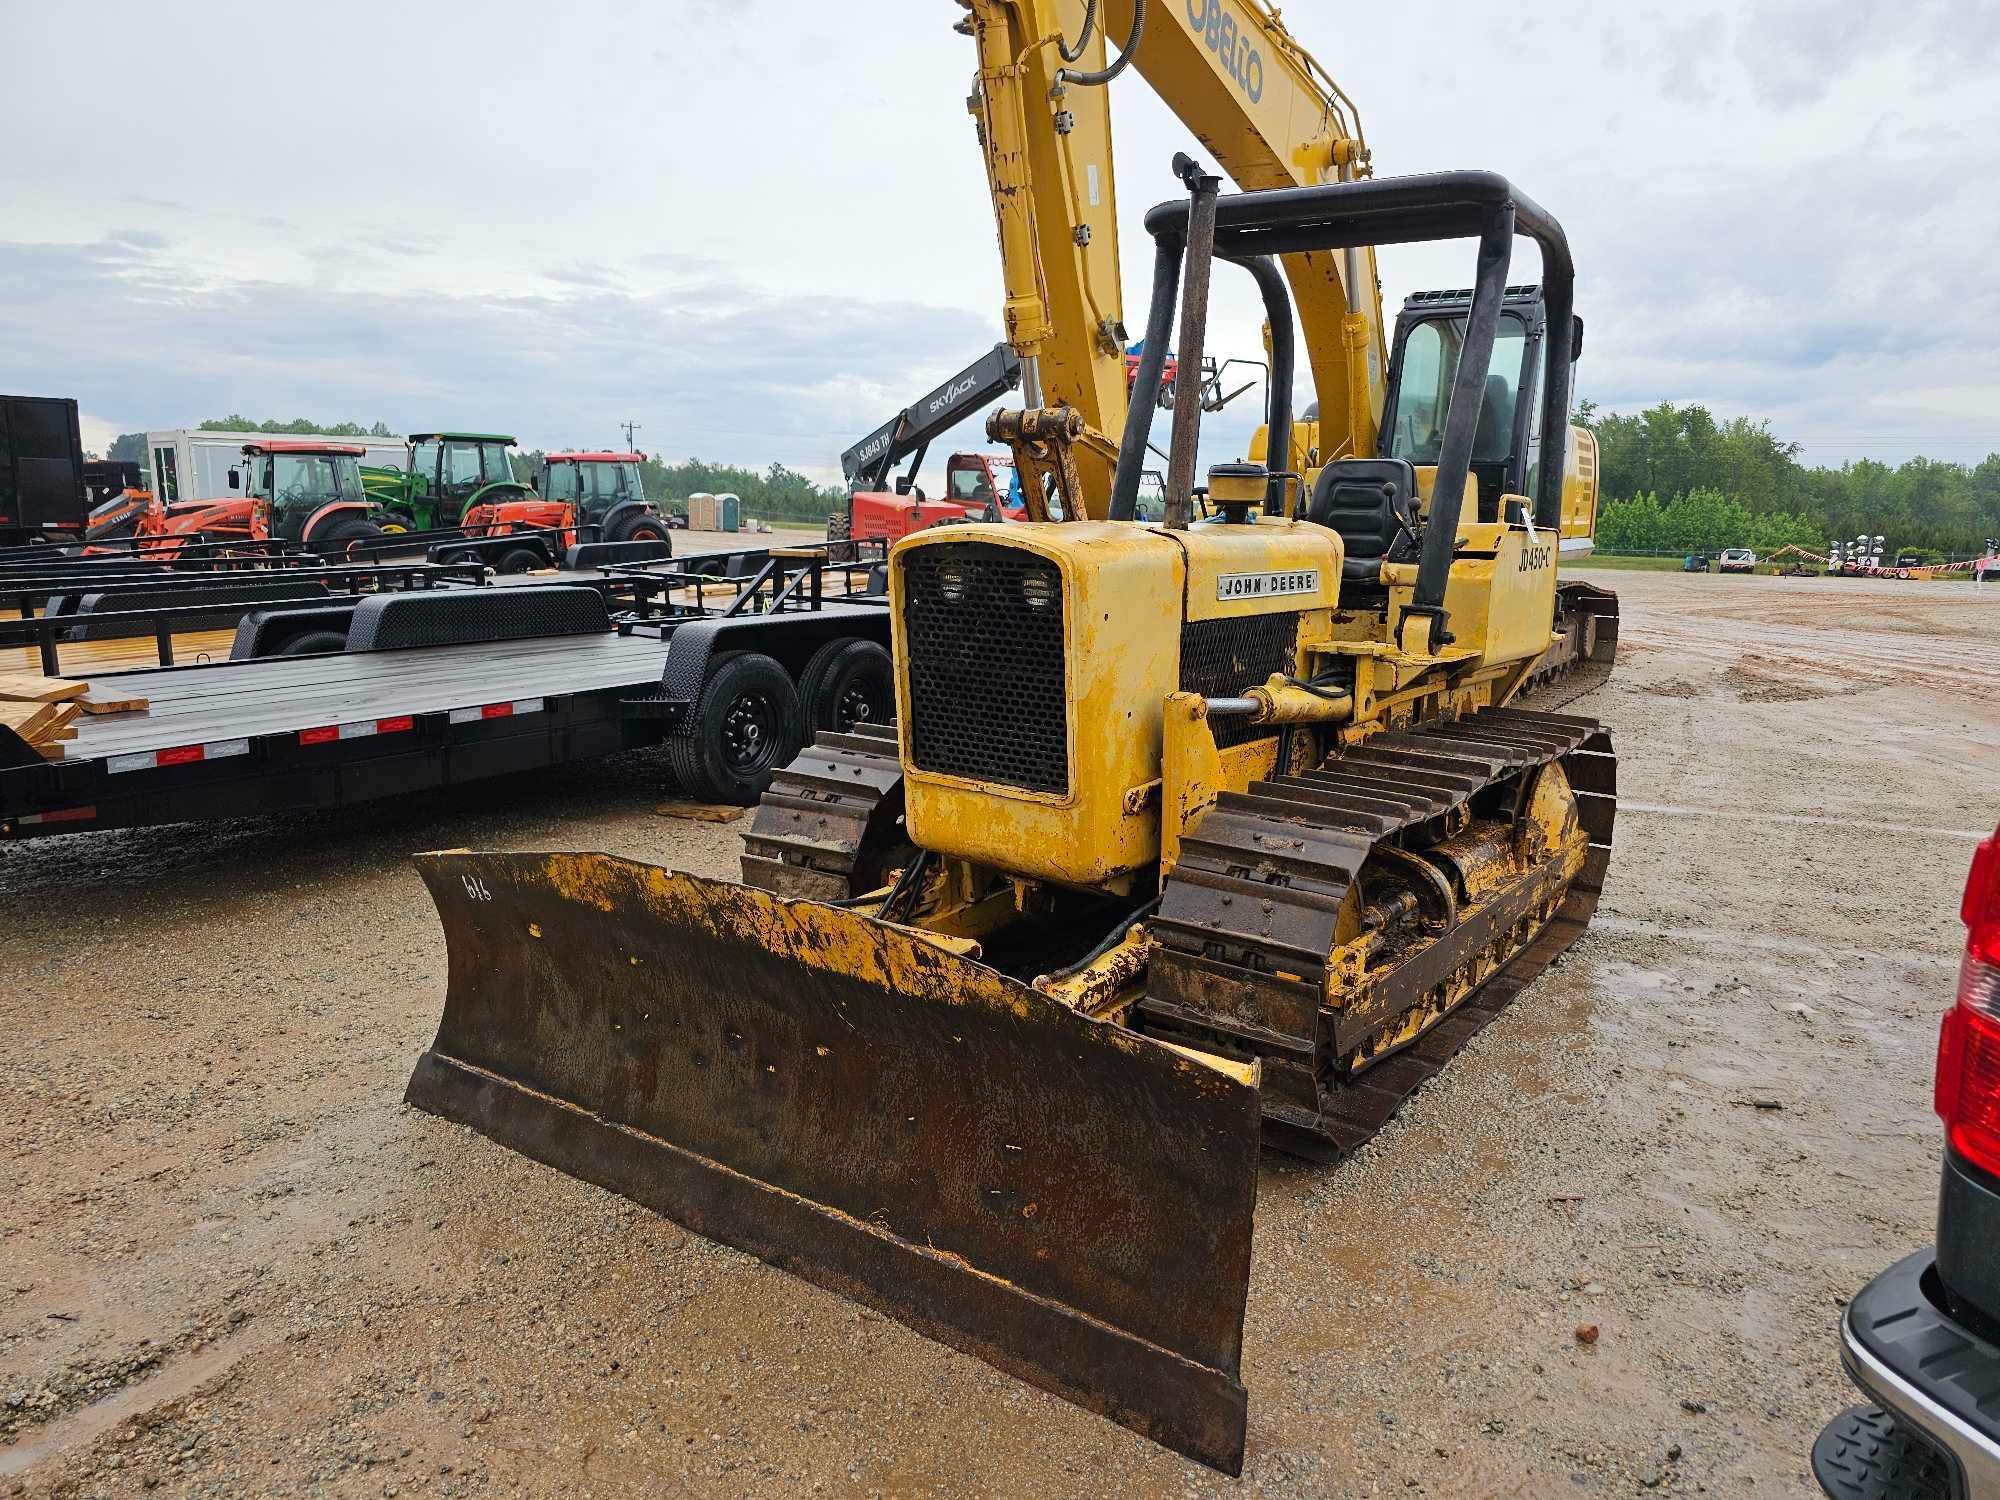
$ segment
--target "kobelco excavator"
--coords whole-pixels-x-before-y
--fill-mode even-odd
[[[1610,738],[1595,721],[1522,707],[1521,694],[1572,654],[1607,656],[1613,630],[1564,623],[1556,579],[1564,534],[1588,530],[1595,485],[1577,471],[1568,416],[1578,332],[1570,252],[1557,220],[1497,174],[1376,178],[1345,170],[1336,144],[1322,181],[1233,194],[1186,156],[1174,163],[1185,193],[1146,216],[1156,254],[1143,357],[1113,445],[1055,356],[1113,333],[1026,342],[1028,406],[991,419],[1022,465],[1029,521],[927,530],[897,543],[889,563],[899,721],[893,729],[821,737],[771,789],[746,840],[741,885],[594,854],[437,853],[418,860],[448,934],[449,980],[443,1023],[408,1087],[410,1101],[742,1248],[1229,1473],[1242,1469],[1248,1400],[1239,1367],[1261,1146],[1332,1160],[1355,1149],[1583,931],[1607,869],[1617,794]],[[1174,401],[1164,522],[1135,521],[1145,439],[1170,349],[1201,368],[1214,275],[1245,275],[1261,301],[1272,363],[1263,460],[1198,467],[1201,403]],[[1405,314],[1375,407],[1367,300],[1345,294],[1377,246],[1439,240],[1475,244],[1471,287]],[[1043,52],[1090,67],[1096,6],[971,0],[989,100]],[[1104,6],[1142,71],[1193,39],[1217,77],[1271,97],[1278,65],[1208,43],[1173,3],[1148,31],[1143,0]],[[1302,328],[1313,357],[1316,319],[1338,325],[1314,440],[1290,414]],[[1291,46],[1273,15],[1242,0],[1205,0],[1256,47]],[[1069,25],[1004,57],[988,26],[1061,11]],[[1541,248],[1541,289],[1508,287],[1519,236]],[[1054,94],[1048,137],[1078,132],[1073,95]],[[1108,370],[1125,399],[1122,353],[1075,367]],[[1339,294],[1336,317],[1301,283]],[[1057,331],[1092,309],[1057,308]]]

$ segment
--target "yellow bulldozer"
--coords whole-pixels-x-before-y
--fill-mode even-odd
[[[444,1021],[408,1086],[410,1102],[667,1214],[1227,1472],[1240,1472],[1247,1426],[1240,1347],[1262,1147],[1333,1161],[1358,1147],[1584,929],[1606,872],[1616,803],[1615,760],[1601,726],[1543,708],[1552,683],[1611,664],[1616,598],[1557,574],[1592,542],[1595,442],[1569,423],[1572,364],[1581,346],[1569,249],[1557,221],[1499,177],[1479,172],[1377,179],[1351,102],[1262,0],[958,0],[980,60],[971,102],[994,204],[1023,408],[993,414],[988,433],[1013,447],[1029,521],[919,532],[890,555],[897,724],[822,735],[774,778],[746,838],[740,885],[593,854],[440,853],[419,858],[449,939]],[[1123,321],[1107,85],[1130,65],[1155,88],[1245,192],[1178,159],[1183,195],[1147,215],[1155,275],[1136,363]],[[1271,366],[1263,424],[1245,461],[1200,469],[1203,370],[1213,277],[1248,276]],[[1385,327],[1374,247],[1449,239],[1476,243],[1471,286],[1414,295]],[[1163,520],[1136,519],[1152,421],[1172,411]],[[1542,286],[1508,285],[1516,236],[1540,245]],[[1293,384],[1305,368],[1320,399],[1294,420]]]
[[[1220,180],[1179,158],[1185,194],[1151,211],[1156,281],[1131,411],[1154,410],[1177,315],[1181,367],[1201,367],[1214,276],[1249,274],[1272,334],[1266,463],[1217,464],[1199,484],[1200,402],[1174,402],[1164,521],[1134,520],[1145,432],[1123,444],[1107,491],[1074,456],[1083,428],[1073,407],[1031,407],[992,419],[1027,464],[1030,522],[932,529],[898,543],[889,564],[898,719],[894,729],[820,737],[772,787],[747,838],[742,885],[591,854],[442,853],[419,859],[449,939],[444,1021],[409,1085],[408,1100],[854,1299],[1229,1473],[1241,1471],[1247,1417],[1239,1363],[1261,1145],[1327,1160],[1353,1150],[1584,929],[1606,873],[1616,803],[1612,745],[1597,722],[1522,707],[1522,690],[1610,641],[1558,627],[1557,588],[1574,331],[1570,250],[1555,219],[1500,176],[1466,171],[1221,195]],[[1477,243],[1455,361],[1391,366],[1387,416],[1436,427],[1436,458],[1340,457],[1304,473],[1289,466],[1294,315],[1278,259],[1443,238]],[[1516,236],[1540,245],[1546,318],[1532,493],[1488,493],[1474,471]]]

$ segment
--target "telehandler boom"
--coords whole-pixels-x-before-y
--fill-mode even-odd
[[[1136,522],[1139,444],[1110,469],[1078,461],[1084,426],[1074,406],[999,413],[993,421],[1069,487],[1062,519],[923,531],[896,545],[889,565],[898,726],[818,739],[759,810],[738,885],[591,854],[431,854],[419,860],[448,936],[449,985],[440,1033],[411,1078],[408,1100],[762,1257],[1231,1474],[1243,1466],[1247,1405],[1240,1355],[1261,1142],[1320,1159],[1350,1153],[1578,935],[1594,910],[1610,853],[1616,776],[1609,738],[1594,721],[1509,707],[1554,639],[1572,339],[1555,337],[1537,393],[1544,444],[1532,492],[1483,496],[1474,470],[1516,235],[1540,244],[1548,328],[1570,330],[1573,269],[1560,225],[1500,176],[1467,172],[1238,193],[1179,158],[1188,195],[1149,213],[1156,277],[1134,409],[1155,404],[1178,308],[1180,359],[1201,365],[1213,275],[1248,271],[1264,303],[1273,348],[1269,453],[1289,455],[1296,322],[1278,256],[1337,262],[1354,246],[1471,238],[1479,248],[1453,366],[1438,376],[1435,457],[1340,457],[1307,477],[1278,462],[1217,465],[1206,477],[1212,519],[1192,525],[1201,405],[1175,404],[1164,524]]]

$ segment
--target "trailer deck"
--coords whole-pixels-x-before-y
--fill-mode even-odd
[[[55,760],[0,727],[0,839],[337,806],[651,746],[696,732],[694,708],[716,667],[743,650],[767,654],[796,680],[819,650],[841,640],[887,643],[889,614],[882,604],[821,598],[817,586],[794,595],[763,571],[765,612],[706,609],[673,615],[676,579],[643,579],[617,585],[628,606],[613,616],[606,592],[575,584],[551,587],[546,605],[521,588],[428,590],[360,602],[403,610],[400,631],[361,644],[358,624],[347,651],[269,656],[122,672],[70,673],[148,702],[145,711],[80,717]],[[510,612],[515,624],[495,623],[489,637],[451,639],[468,612],[502,618]],[[731,596],[739,604],[761,595],[749,587]]]

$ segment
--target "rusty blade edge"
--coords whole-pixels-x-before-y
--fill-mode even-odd
[[[604,1118],[432,1049],[420,1057],[404,1102],[476,1131],[541,1163],[631,1199],[704,1237],[730,1245],[836,1294],[877,1310],[917,1332],[1234,1477],[1241,1474],[1247,1429],[1247,1392],[1239,1380],[873,1224],[736,1171],[655,1136]]]

